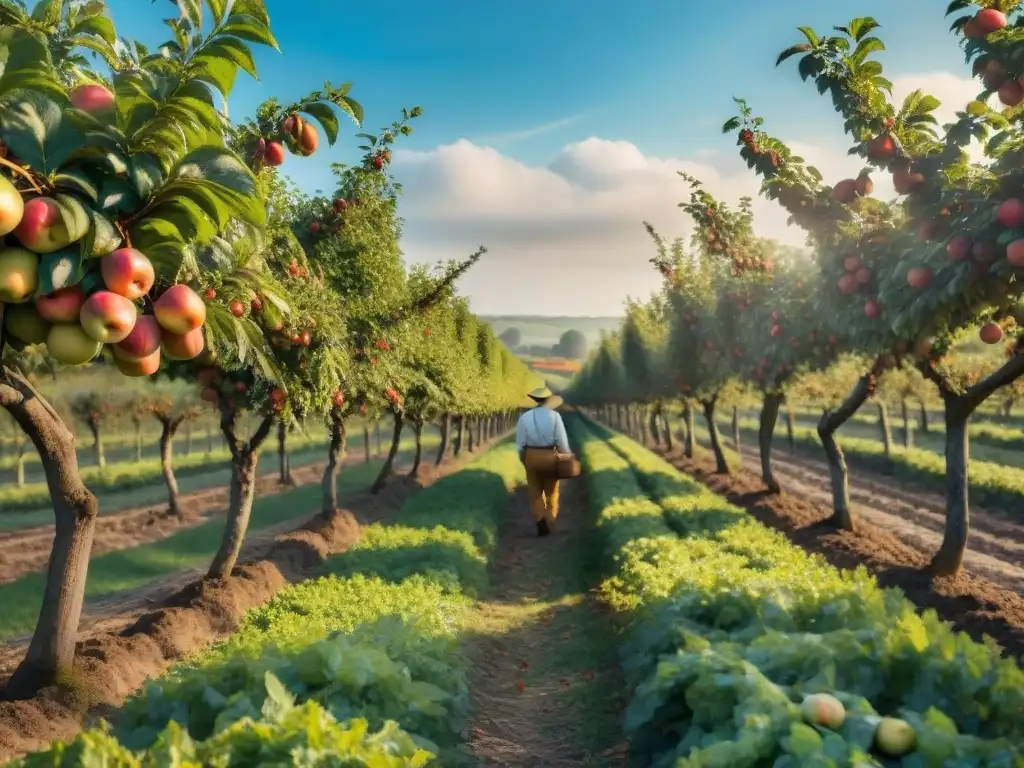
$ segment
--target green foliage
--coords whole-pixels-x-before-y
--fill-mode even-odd
[[[952,631],[931,612],[922,615],[897,591],[883,589],[862,569],[844,574],[801,550],[634,443],[574,420],[569,427],[581,446],[589,490],[611,572],[601,591],[629,625],[622,656],[632,691],[625,721],[631,755],[640,765],[686,765],[882,765],[881,758],[871,753],[879,715],[903,716],[916,730],[919,748],[910,759],[929,764],[1009,765],[1020,759],[1023,672],[993,644],[980,644]],[[802,697],[815,692],[833,692],[847,707],[846,723],[837,731],[800,722]]]

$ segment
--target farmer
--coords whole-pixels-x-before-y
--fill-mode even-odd
[[[571,453],[563,420],[556,410],[564,401],[545,386],[532,391],[529,396],[537,405],[523,414],[517,423],[516,438],[520,459],[526,470],[528,489],[532,513],[537,525],[538,536],[547,536],[558,514],[558,476],[556,468],[558,455]]]

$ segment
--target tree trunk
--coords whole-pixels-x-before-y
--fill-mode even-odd
[[[175,435],[184,417],[173,418],[164,416],[160,418],[161,426],[161,433],[159,443],[160,451],[161,469],[168,493],[168,513],[181,519],[182,515],[179,498],[179,490],[173,467],[173,445]]]
[[[328,450],[328,461],[322,479],[322,504],[321,511],[323,516],[329,518],[335,511],[337,507],[337,479],[346,448],[347,429],[344,419],[339,409],[334,409],[331,414],[330,438]]]
[[[420,417],[414,417],[412,421],[415,443],[415,449],[414,462],[409,474],[410,477],[418,477],[422,458],[422,439],[423,419]]]
[[[692,458],[695,452],[696,444],[694,426],[694,414],[692,406],[689,400],[684,400],[683,405],[683,423],[685,431],[684,438],[684,455],[688,458]]]
[[[661,419],[661,423],[662,431],[665,437],[666,447],[667,451],[672,452],[674,449],[674,440],[668,419],[663,408],[659,406],[659,415]]]
[[[396,412],[393,416],[394,426],[391,444],[386,458],[380,472],[371,487],[371,493],[376,494],[380,492],[384,487],[389,476],[391,475],[395,458],[399,450],[404,420],[402,412]]]
[[[909,417],[909,413],[908,404],[906,398],[901,398],[901,415],[903,427],[903,446],[908,449],[913,446],[913,429]]]
[[[287,448],[287,437],[288,429],[287,425],[283,419],[279,419],[277,426],[277,434],[279,465],[279,485],[295,485],[290,472],[290,463]]]
[[[221,430],[232,456],[232,475],[229,487],[229,504],[226,523],[220,546],[206,576],[212,579],[229,579],[241,551],[251,514],[254,497],[259,450],[272,428],[274,419],[273,414],[265,414],[262,421],[248,442],[238,441],[236,426],[236,412],[226,408],[222,410]]]
[[[440,465],[445,458],[448,452],[450,440],[452,421],[451,414],[446,412],[443,416],[440,424],[441,429],[440,442],[435,462],[435,465]]]
[[[363,430],[364,441],[365,463],[369,463],[371,460],[371,446],[369,430],[368,426],[364,425]]]
[[[377,456],[383,455],[382,432],[379,418],[375,423],[375,434]]]
[[[91,419],[86,423],[93,437],[93,446],[94,462],[97,467],[102,468],[106,466],[104,449],[98,421]]]
[[[731,426],[733,435],[734,447],[735,451],[739,454],[741,450],[741,440],[739,416],[738,405],[733,405],[732,412]]]
[[[0,367],[0,405],[11,414],[22,431],[31,439],[39,454],[55,514],[55,531],[41,607],[26,655],[10,679],[3,693],[5,699],[29,698],[43,688],[71,676],[77,634],[84,596],[90,554],[98,511],[98,501],[81,480],[74,438],[59,415],[20,373]]]
[[[661,443],[661,438],[658,421],[660,411],[659,407],[655,406],[649,410],[648,430],[655,445],[660,447]]]
[[[1012,410],[1015,404],[1015,399],[1011,396],[1005,399],[1002,406],[1002,414],[1004,418],[1009,419],[1011,416]]]
[[[836,431],[854,415],[872,393],[874,376],[873,370],[859,379],[846,398],[835,411],[825,409],[819,422],[817,429],[829,465],[833,504],[832,524],[843,530],[855,530],[855,524],[850,506],[848,470],[843,451],[836,437]]]
[[[773,445],[774,430],[777,423],[783,396],[779,393],[765,393],[760,416],[758,437],[762,475],[762,479],[769,491],[776,494],[781,492],[781,488],[774,476],[771,461],[771,453]]]
[[[928,411],[924,400],[920,400],[920,425],[922,433],[928,434],[930,430]]]
[[[461,415],[457,417],[457,429],[454,447],[453,448],[453,454],[456,458],[460,455],[463,443],[464,425],[465,417]]]
[[[721,474],[730,474],[730,468],[722,447],[719,433],[715,419],[715,413],[717,402],[717,394],[707,400],[701,401],[710,436],[710,440],[716,463],[716,473]]]
[[[471,418],[467,420],[466,428],[467,436],[467,449],[469,453],[473,453],[476,446],[476,432],[475,428],[476,418]]]
[[[950,576],[958,574],[961,570],[968,541],[969,527],[969,418],[971,411],[955,394],[945,397],[946,516],[942,542],[929,566],[930,572],[938,576]]]
[[[639,439],[639,441],[643,446],[649,443],[649,437],[647,429],[647,407],[641,406],[636,409],[636,422]]]
[[[24,487],[25,483],[26,447],[23,444],[18,446],[16,470],[16,487]]]
[[[891,457],[892,451],[892,434],[889,420],[887,407],[885,403],[879,400],[875,403],[878,411],[878,423],[881,439],[886,457]]]

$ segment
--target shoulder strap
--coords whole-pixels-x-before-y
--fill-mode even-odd
[[[555,445],[556,444],[557,434],[557,427],[554,418],[552,418],[552,426],[551,439],[550,444]],[[536,434],[537,434],[538,442],[540,441],[540,433],[536,418],[536,413],[542,406],[533,409],[532,416],[533,414],[533,421]]]

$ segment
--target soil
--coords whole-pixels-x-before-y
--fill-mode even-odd
[[[591,594],[587,559],[598,550],[589,543],[594,530],[589,524],[582,480],[563,481],[561,513],[550,537],[539,539],[523,488],[513,496],[510,512],[502,528],[492,567],[493,593],[478,603],[470,691],[474,714],[468,735],[475,766],[613,767],[625,765],[626,750],[621,728],[623,683],[615,649],[618,642],[602,604]]]
[[[984,532],[992,533],[997,520],[976,514],[977,535],[972,537],[972,551],[964,572],[953,578],[934,578],[923,572],[939,539],[933,529],[937,512],[922,495],[887,491],[882,482],[866,481],[860,471],[851,485],[851,495],[858,502],[852,509],[858,521],[857,532],[840,531],[826,523],[832,512],[827,472],[792,457],[772,456],[777,478],[785,491],[780,495],[768,494],[758,474],[739,468],[730,476],[716,475],[710,455],[703,452],[691,459],[661,451],[676,467],[700,480],[712,490],[743,507],[763,523],[778,530],[806,550],[821,555],[838,568],[851,569],[864,565],[885,587],[898,587],[921,609],[934,609],[940,617],[978,640],[988,634],[1012,656],[1024,659],[1024,598],[1009,585],[1024,585],[1024,561],[1003,561],[996,555],[1020,550],[1024,528],[1010,524],[1004,531],[1003,550],[985,551]],[[999,577],[1000,584],[987,576]]]
[[[97,521],[92,553],[95,556],[160,540],[181,529],[197,526],[215,515],[224,513],[228,503],[227,485],[180,495],[182,517],[169,515],[165,503],[149,505],[100,516]],[[15,580],[29,573],[44,570],[48,563],[55,527],[50,524],[0,533],[0,585]],[[265,496],[290,488],[320,481],[325,464],[317,464],[292,468],[293,485],[281,486],[278,481],[279,472],[267,473],[258,479],[257,495]],[[364,461],[361,456],[346,456],[343,467]]]
[[[270,600],[287,583],[301,580],[327,557],[344,551],[359,539],[361,525],[394,515],[413,494],[459,468],[471,455],[446,460],[440,467],[423,467],[417,479],[395,474],[378,496],[366,492],[350,495],[329,520],[318,514],[288,533],[265,531],[247,541],[244,552],[247,560],[236,568],[230,581],[195,579],[202,574],[194,569],[170,575],[139,589],[107,598],[88,614],[92,625],[80,634],[71,684],[47,688],[30,700],[0,701],[0,761],[42,748],[53,741],[70,739],[85,725],[110,712],[149,679],[165,673],[173,664],[230,635],[248,610]],[[0,656],[0,688],[22,657],[28,640],[18,647],[5,649]]]

